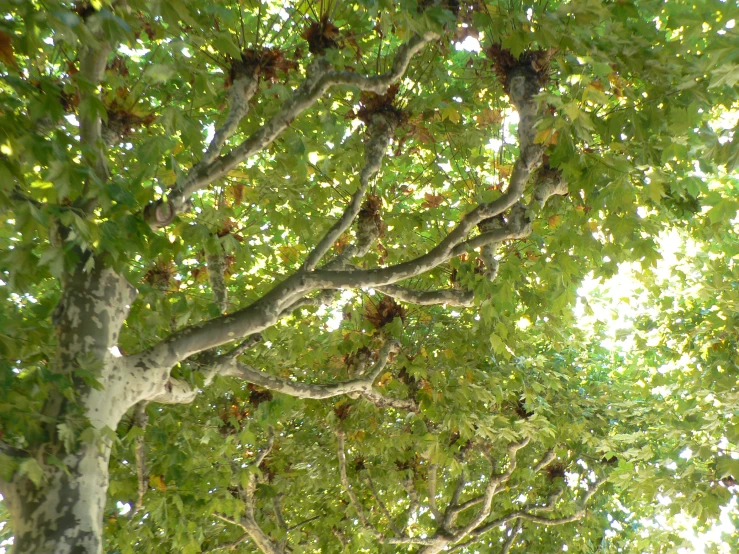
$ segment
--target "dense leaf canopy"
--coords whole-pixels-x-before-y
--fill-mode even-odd
[[[106,552],[387,552],[664,552],[714,525],[723,507],[734,505],[739,468],[738,314],[739,56],[735,2],[714,0],[430,1],[123,0],[119,1],[4,0],[0,28],[0,249],[0,365],[0,479],[26,475],[40,488],[68,454],[105,436],[113,442],[104,534]],[[175,350],[201,321],[230,322],[295,276],[300,295],[234,352],[240,333],[205,342],[172,359],[167,391],[131,407],[112,431],[92,425],[80,391],[102,387],[100,355],[77,356],[73,371],[61,370],[58,306],[66,291],[103,266],[123,275],[139,291],[113,349],[115,357],[150,352],[172,335]],[[443,256],[429,259],[480,206],[496,206],[512,197],[505,209],[474,221]],[[370,386],[322,396],[300,386],[352,382],[371,376]],[[218,370],[226,356],[239,360],[241,373]],[[377,88],[363,77],[391,76]],[[180,384],[194,394],[175,397]],[[58,396],[65,408],[48,411]]]

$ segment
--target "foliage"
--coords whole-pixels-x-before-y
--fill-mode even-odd
[[[414,404],[411,410],[379,404],[357,393],[320,400],[280,394],[231,376],[208,377],[208,356],[196,355],[173,367],[172,376],[202,390],[190,405],[147,404],[148,425],[138,424],[132,407],[114,432],[105,532],[106,552],[206,552],[233,544],[239,552],[259,552],[248,512],[275,552],[432,552],[421,539],[437,536],[446,505],[484,495],[492,474],[505,476],[481,525],[518,511],[554,520],[584,513],[557,526],[522,517],[459,539],[460,552],[628,551],[648,552],[682,544],[684,537],[648,527],[657,514],[689,514],[698,528],[709,528],[736,492],[739,477],[737,363],[739,165],[736,6],[724,1],[582,0],[527,3],[471,1],[236,2],[229,0],[90,2],[4,0],[0,24],[0,208],[3,212],[0,296],[0,441],[34,456],[19,462],[0,449],[1,469],[43,483],[45,469],[94,438],[83,408],[74,409],[83,389],[101,387],[99,359],[80,360],[73,373],[58,372],[54,309],[76,268],[113,267],[139,290],[116,346],[125,357],[144,351],[180,329],[252,306],[299,269],[360,189],[376,120],[395,131],[379,173],[370,175],[356,227],[335,238],[328,261],[359,244],[368,252],[354,262],[359,270],[394,266],[430,252],[476,206],[503,198],[526,151],[510,79],[522,67],[535,74],[536,99],[543,107],[532,127],[533,144],[544,149],[543,165],[525,191],[531,232],[496,245],[495,272],[482,249],[465,251],[401,283],[414,291],[472,292],[472,306],[413,305],[379,285],[350,287],[295,310],[261,332],[261,341],[239,353],[241,362],[292,382],[322,384],[356,379],[380,359],[391,338],[400,344],[375,383],[376,392]],[[291,99],[317,56],[352,75],[390,72],[401,45],[426,32],[437,35],[414,56],[403,78],[382,95],[352,86],[332,86],[260,150],[189,195],[180,210],[175,192],[202,164],[246,82],[256,86],[224,147],[224,156],[251,141]],[[90,81],[81,65],[85,51],[103,42],[114,45],[99,83]],[[569,194],[537,204],[533,185],[551,178],[566,180]],[[45,411],[53,390],[71,406],[57,418]],[[175,216],[170,224],[152,225],[151,210],[169,204]],[[100,141],[85,142],[84,121],[101,121]],[[145,465],[145,496],[140,500],[136,463]],[[628,279],[634,294],[621,300],[616,283]],[[460,512],[458,528],[472,522],[478,508]],[[585,280],[607,284],[578,297]],[[618,332],[607,313],[620,300]],[[410,545],[392,541],[404,536],[420,539]],[[43,447],[60,440],[60,451]]]

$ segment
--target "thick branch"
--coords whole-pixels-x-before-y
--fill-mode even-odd
[[[306,307],[318,307],[331,302],[336,293],[334,290],[326,289],[316,296],[309,298],[302,298],[285,308],[282,313],[281,317],[287,316],[297,310]]]
[[[435,247],[427,253],[412,260],[388,267],[363,270],[354,270],[350,269],[337,271],[322,269],[305,276],[306,282],[317,288],[342,288],[377,287],[395,283],[425,273],[444,263],[453,257],[487,244],[506,240],[523,238],[528,235],[528,229],[499,229],[485,233],[466,241],[464,240],[468,233],[482,220],[502,212],[501,205],[506,209],[513,205],[523,191],[523,181],[519,192],[510,190],[497,200],[507,199],[497,207],[489,208],[498,201],[479,206],[467,214],[457,226]]]
[[[312,271],[331,247],[350,226],[360,211],[362,199],[369,185],[370,180],[379,170],[384,156],[395,128],[395,122],[389,117],[380,113],[374,116],[369,127],[370,139],[365,146],[365,164],[360,174],[360,184],[358,190],[354,193],[341,218],[335,223],[305,260],[303,267],[305,271]]]
[[[213,297],[213,302],[218,306],[220,313],[226,313],[228,306],[228,291],[225,274],[227,265],[226,267],[225,253],[216,236],[214,236],[215,243],[213,251],[207,252],[206,258],[207,262],[207,271]]]
[[[229,111],[223,125],[216,130],[210,144],[202,158],[194,168],[196,172],[212,163],[220,154],[226,140],[233,135],[242,119],[249,113],[249,102],[257,91],[258,81],[253,75],[242,74],[238,76],[233,82],[229,91]]]
[[[0,454],[2,454],[14,458],[26,458],[31,457],[29,453],[23,450],[14,447],[4,441],[0,440]]]
[[[134,366],[144,369],[170,367],[194,354],[261,331],[275,323],[287,308],[311,292],[320,289],[330,289],[386,286],[426,272],[467,250],[506,240],[526,237],[530,231],[525,205],[517,204],[532,171],[540,164],[543,151],[541,145],[523,141],[526,145],[514,166],[507,191],[495,201],[480,205],[464,216],[458,225],[433,249],[418,258],[390,267],[364,270],[350,269],[332,270],[326,268],[309,272],[301,270],[286,279],[255,303],[237,312],[189,327],[178,332],[132,359]],[[512,207],[506,228],[489,231],[467,241],[467,236],[480,221],[500,214]],[[531,135],[538,106],[531,98],[513,98],[515,105],[529,115],[519,123],[519,134]],[[411,55],[431,38],[416,38],[397,54],[405,61],[395,66],[404,68]],[[378,82],[389,84],[385,75]],[[368,79],[352,74],[351,79]]]
[[[336,383],[322,384],[315,384],[296,382],[289,379],[274,376],[237,361],[232,351],[213,360],[207,370],[205,384],[209,384],[216,375],[236,377],[269,390],[304,399],[324,399],[342,395],[358,394],[381,407],[392,407],[416,412],[417,407],[413,401],[387,398],[373,389],[373,384],[385,368],[391,353],[396,352],[400,345],[394,341],[388,341],[382,348],[374,365],[369,373],[361,378]],[[198,391],[183,381],[169,378],[163,390],[154,395],[150,400],[167,404],[188,403],[193,401]]]
[[[421,291],[410,289],[396,285],[386,285],[376,288],[381,292],[387,295],[408,303],[427,306],[444,304],[449,306],[462,307],[472,307],[474,299],[474,293],[471,291],[464,291],[456,289],[448,289],[425,291]]]
[[[162,368],[168,369],[195,354],[260,332],[276,323],[284,314],[285,310],[314,289],[304,285],[302,273],[297,273],[288,278],[251,305],[238,311],[187,327],[171,335],[143,352],[130,357],[130,363],[145,372]]]
[[[413,399],[399,399],[383,395],[374,389],[365,390],[361,395],[362,397],[380,408],[392,408],[401,411],[414,412],[418,412],[419,408],[418,404]]]
[[[108,56],[111,51],[111,46],[106,40],[99,40],[96,44],[87,46],[81,56],[79,76],[82,80],[79,93],[81,106],[87,106],[88,112],[80,114],[80,140],[83,151],[83,155],[99,180],[103,181],[107,180],[108,174],[101,135],[102,131],[102,124],[101,115],[96,110],[94,114],[89,113],[93,101],[99,101],[96,90],[104,76]]]
[[[292,381],[288,379],[276,377],[257,370],[244,364],[230,360],[221,366],[217,366],[217,372],[224,376],[233,376],[276,392],[280,392],[297,398],[324,399],[354,393],[366,394],[371,393],[373,383],[384,369],[391,353],[397,351],[399,344],[394,341],[389,341],[384,345],[379,354],[378,359],[369,374],[363,378],[328,384],[311,384]]]
[[[226,140],[233,135],[242,119],[246,116],[249,110],[249,102],[257,91],[258,81],[253,75],[242,74],[235,79],[229,91],[229,111],[225,121],[221,127],[217,128],[209,145],[201,160],[190,170],[188,178],[197,173],[206,170],[219,156]],[[144,218],[154,230],[169,224],[176,215],[190,209],[189,196],[182,196],[177,193],[179,189],[175,188],[170,198],[164,198],[149,204],[144,211]]]
[[[356,87],[361,90],[383,94],[389,86],[400,79],[405,72],[413,56],[429,42],[438,37],[433,33],[427,33],[422,36],[416,36],[399,48],[390,71],[383,74],[369,77],[346,71],[329,70],[325,59],[319,58],[310,65],[308,75],[292,97],[286,101],[278,112],[246,140],[226,154],[205,165],[193,169],[184,181],[168,194],[166,210],[160,209],[164,201],[160,200],[146,207],[145,214],[148,223],[155,228],[163,227],[169,224],[176,215],[187,210],[189,197],[195,192],[227,174],[245,160],[270,145],[296,117],[309,108],[325,94],[330,87],[343,85]]]

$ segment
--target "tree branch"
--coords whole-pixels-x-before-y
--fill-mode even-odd
[[[218,366],[216,370],[220,375],[237,377],[246,381],[277,392],[300,398],[323,399],[354,393],[366,394],[371,392],[373,383],[384,369],[391,353],[396,352],[400,346],[394,341],[388,341],[381,349],[377,361],[368,375],[361,378],[336,383],[324,384],[312,384],[296,382],[270,375],[243,364],[229,360],[230,363]]]
[[[373,389],[369,389],[361,393],[362,397],[380,408],[392,408],[400,411],[415,412],[419,412],[419,406],[413,399],[401,399],[385,396]]]
[[[213,515],[225,522],[240,526],[264,554],[283,554],[283,548],[265,534],[255,519],[255,501],[254,496],[257,483],[257,473],[251,472],[248,477],[246,488],[238,487],[245,504],[245,516],[237,521],[217,513]],[[267,445],[258,454],[255,460],[251,465],[258,468],[271,451],[274,445],[274,431],[270,425],[268,432],[268,438]],[[244,541],[246,537],[242,536],[233,543],[229,543],[228,547],[233,548]],[[223,545],[216,548],[223,548]]]
[[[147,206],[144,212],[144,217],[153,228],[161,228],[171,223],[175,216],[187,210],[189,198],[192,194],[225,175],[247,159],[271,144],[297,116],[309,108],[328,91],[330,87],[343,85],[356,87],[361,90],[383,94],[389,86],[401,78],[405,72],[413,56],[417,53],[429,42],[437,38],[437,34],[429,32],[422,36],[415,36],[398,49],[391,70],[383,74],[369,77],[349,71],[330,70],[324,58],[317,58],[308,69],[306,78],[291,98],[286,101],[278,112],[246,140],[226,154],[217,158],[205,165],[193,168],[183,182],[178,184],[168,195],[167,201],[168,207],[162,208],[165,202],[161,199]]]
[[[526,215],[526,207],[518,202],[531,173],[541,162],[543,149],[530,141],[539,105],[529,97],[517,97],[515,92],[511,92],[514,102],[519,110],[528,114],[519,125],[519,135],[524,136],[521,154],[515,162],[508,189],[501,197],[489,203],[479,205],[465,216],[455,228],[435,247],[426,254],[391,267],[360,270],[355,268],[335,270],[325,268],[308,272],[301,269],[283,281],[257,301],[242,310],[182,329],[131,359],[134,366],[146,371],[150,369],[169,368],[194,354],[261,331],[277,322],[287,309],[315,290],[390,285],[407,278],[419,275],[470,249],[510,239],[526,237],[530,232],[530,223]],[[483,220],[500,214],[512,207],[505,228],[495,229],[468,240],[467,235]],[[417,51],[428,39],[417,38],[400,50],[405,52],[404,62],[396,66],[404,68],[413,52]],[[421,301],[449,297],[450,293],[437,292],[438,296],[414,296]],[[311,258],[309,266],[318,261],[324,244]],[[390,289],[397,294],[405,293],[400,289]],[[350,79],[367,79],[353,74]],[[467,299],[463,296],[459,302],[466,304]]]
[[[194,168],[195,173],[213,162],[220,154],[226,140],[233,135],[242,119],[249,113],[249,102],[256,93],[258,85],[258,79],[248,74],[241,74],[234,79],[229,90],[228,97],[229,111],[223,125],[217,129],[203,157]]]
[[[302,521],[287,528],[288,532],[299,528],[307,524],[320,518],[320,517],[321,516],[317,515]]]
[[[248,114],[250,101],[257,91],[258,81],[253,75],[243,73],[238,75],[232,84],[228,95],[229,111],[223,125],[217,129],[207,149],[202,158],[190,171],[187,178],[204,171],[218,158],[227,139],[233,135],[242,119]],[[189,195],[184,196],[178,193],[178,189],[176,186],[171,193],[171,197],[160,199],[147,205],[144,211],[144,218],[153,229],[161,228],[169,224],[176,215],[190,209],[190,203]]]
[[[517,536],[522,529],[523,523],[521,519],[519,519],[510,531],[510,532],[502,547],[500,554],[508,554]]]
[[[462,307],[471,307],[474,302],[474,292],[455,289],[449,289],[425,291],[421,291],[410,289],[396,285],[386,285],[376,288],[381,292],[402,301],[413,304],[426,306],[444,304],[449,306]]]
[[[247,541],[250,537],[249,533],[245,533],[235,540],[228,543],[224,543],[214,547],[202,552],[202,554],[216,552],[220,550],[236,550],[238,546]],[[214,513],[214,516],[224,521],[234,524],[236,524],[234,521],[227,518],[222,517]]]
[[[499,527],[504,524],[512,520],[521,519],[542,525],[549,526],[560,525],[573,522],[579,520],[586,514],[587,508],[587,503],[590,499],[607,480],[607,478],[602,478],[592,484],[580,502],[581,507],[571,515],[557,518],[549,518],[533,514],[525,510],[519,510],[498,518],[472,531],[468,536],[474,538]],[[466,543],[459,546],[463,546],[470,543]]]
[[[108,171],[102,141],[102,119],[98,109],[92,107],[93,102],[100,102],[96,89],[104,76],[108,56],[112,49],[108,42],[99,38],[97,43],[86,46],[80,58],[80,68],[79,75],[82,84],[79,88],[80,106],[85,106],[86,110],[80,114],[80,142],[82,146],[83,156],[88,163],[99,180],[104,181],[108,179]]]
[[[435,521],[439,522],[443,522],[443,517],[437,506],[436,499],[437,474],[438,470],[438,466],[436,463],[432,463],[429,467],[427,485],[429,506]]]
[[[336,222],[307,257],[303,265],[304,271],[312,271],[335,242],[350,226],[360,211],[362,199],[369,185],[370,180],[379,170],[391,138],[397,125],[391,117],[380,113],[374,115],[369,126],[370,139],[365,146],[365,164],[360,174],[360,186],[353,196],[340,219]]]
[[[413,400],[394,399],[384,396],[373,389],[373,385],[386,366],[390,355],[399,349],[399,344],[395,341],[387,341],[380,351],[377,360],[369,373],[359,378],[336,383],[322,384],[315,384],[296,382],[289,379],[274,376],[237,361],[233,351],[218,357],[209,362],[205,378],[205,385],[210,384],[216,375],[236,377],[269,390],[304,399],[322,399],[351,394],[358,394],[380,407],[388,407],[417,412],[417,406]],[[183,381],[169,378],[162,389],[156,391],[148,400],[168,404],[191,403],[199,391]]]
[[[556,459],[556,455],[554,450],[548,450],[540,461],[536,465],[533,469],[536,474],[545,468],[552,462]]]
[[[135,451],[137,482],[137,499],[132,517],[143,509],[144,498],[147,488],[147,476],[144,433],[148,423],[148,414],[146,410],[147,402],[143,401],[136,404],[133,419],[134,425],[141,429],[141,433],[135,437]]]
[[[228,291],[225,274],[227,266],[224,251],[217,236],[213,235],[210,239],[216,241],[210,252],[206,247],[206,254],[207,272],[208,276],[214,303],[218,306],[220,313],[225,313],[228,308]]]
[[[14,447],[4,441],[0,440],[0,454],[2,454],[12,458],[26,458],[31,457],[29,453],[23,450]]]
[[[214,512],[213,516],[227,523],[241,527],[241,528],[246,530],[245,524],[241,521],[230,518],[221,514],[215,513]],[[220,546],[216,548],[221,548]]]
[[[466,484],[466,472],[463,468],[458,478],[449,504],[445,512],[444,519],[442,523],[442,527],[448,530],[452,528],[454,524],[454,520],[456,516],[454,513],[454,508],[458,505],[461,494]]]
[[[388,523],[394,532],[398,535],[402,535],[404,533],[398,527],[393,518],[389,512],[385,504],[380,498],[372,479],[369,471],[367,471],[367,481],[370,491],[381,511],[388,521]]]
[[[129,357],[129,362],[144,373],[154,370],[167,369],[197,353],[258,333],[273,325],[286,314],[288,308],[307,294],[319,287],[312,288],[305,286],[302,272],[289,277],[251,305],[235,312],[189,326],[174,333],[158,343],[140,353]]]
[[[518,451],[526,446],[530,441],[530,437],[526,437],[517,443],[510,444],[507,449],[509,461],[508,468],[501,474],[491,476],[482,499],[482,505],[479,511],[468,524],[463,527],[457,534],[460,538],[466,536],[489,516],[492,508],[492,502],[499,485],[508,481],[516,467],[517,463],[517,455]],[[456,515],[451,518],[451,523],[454,524],[456,519]]]
[[[283,310],[280,317],[285,317],[297,310],[306,307],[320,307],[320,306],[331,302],[336,293],[335,290],[330,289],[322,290],[319,295],[309,298],[301,298]]]

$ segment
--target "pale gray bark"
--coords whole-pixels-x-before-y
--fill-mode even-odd
[[[389,116],[380,113],[373,116],[368,132],[371,137],[365,147],[365,164],[360,173],[359,186],[347,206],[341,218],[335,223],[309,255],[303,265],[304,271],[312,271],[335,242],[351,225],[360,211],[362,199],[369,185],[371,178],[379,171],[388,146],[394,132],[396,124]]]
[[[58,340],[58,357],[54,364],[54,371],[72,375],[79,367],[96,376],[101,387],[92,387],[80,381],[77,385],[77,399],[91,425],[87,438],[78,448],[65,454],[58,440],[47,447],[63,461],[64,469],[46,464],[40,455],[37,460],[43,470],[43,476],[36,485],[28,475],[17,472],[10,483],[2,483],[1,488],[10,511],[15,541],[15,552],[41,554],[99,554],[102,548],[102,523],[108,483],[108,465],[111,447],[110,430],[115,428],[136,397],[136,375],[114,353],[114,347],[136,291],[123,277],[108,269],[96,267],[86,274],[81,269],[70,277],[54,316]],[[45,409],[47,417],[57,417],[63,413],[65,399],[53,393]]]
[[[379,406],[405,410],[418,410],[414,400],[385,397],[373,386],[398,344],[386,342],[371,370],[345,382],[322,384],[295,382],[267,374],[238,361],[239,349],[221,355],[218,347],[259,333],[301,306],[321,300],[329,289],[373,287],[404,301],[425,305],[440,304],[471,306],[472,294],[458,290],[417,291],[396,284],[405,279],[418,276],[469,250],[527,237],[531,230],[527,207],[521,202],[527,182],[541,162],[543,148],[533,142],[539,107],[523,83],[511,82],[511,98],[520,115],[519,136],[521,154],[515,163],[506,192],[493,202],[481,204],[465,215],[454,229],[426,254],[394,266],[365,269],[350,265],[350,256],[363,256],[377,237],[361,238],[338,263],[317,267],[338,237],[354,223],[371,178],[377,174],[395,126],[386,116],[376,115],[371,124],[359,186],[340,219],[317,244],[299,271],[288,277],[252,305],[231,314],[186,327],[140,353],[122,358],[117,350],[118,337],[136,293],[124,277],[83,251],[84,263],[64,279],[62,297],[53,315],[59,345],[53,371],[71,375],[82,368],[95,377],[100,387],[77,382],[78,400],[96,438],[65,454],[52,426],[50,449],[64,462],[66,471],[43,464],[45,478],[36,486],[27,475],[16,474],[12,482],[0,484],[12,515],[16,552],[98,554],[102,551],[102,513],[105,504],[111,443],[106,431],[116,428],[124,414],[135,405],[144,406],[144,402],[180,403],[193,401],[199,391],[169,375],[173,366],[207,350],[211,358],[206,370],[206,384],[218,375],[236,377],[278,392],[301,398],[323,399],[343,395],[363,398]],[[143,216],[154,229],[168,225],[176,215],[189,209],[189,197],[272,143],[293,119],[316,103],[333,86],[351,86],[380,95],[403,76],[413,56],[437,36],[432,33],[414,37],[399,49],[389,72],[370,77],[330,68],[322,57],[312,63],[305,80],[277,113],[243,142],[222,156],[222,149],[248,111],[248,101],[257,92],[256,80],[246,75],[236,79],[229,94],[230,111],[198,164],[164,198],[148,206]],[[483,496],[459,504],[460,489],[444,513],[445,534],[425,539],[407,536],[384,539],[370,524],[348,482],[341,435],[339,459],[342,483],[363,524],[378,538],[390,544],[423,544],[423,553],[438,552],[464,538],[485,532],[493,496],[515,468],[515,451],[510,451],[509,472],[492,477]],[[80,140],[89,153],[86,162],[102,182],[108,176],[99,115],[80,121]],[[273,554],[283,550],[261,531],[254,518],[252,483],[245,492],[247,515],[238,523],[262,551]],[[99,50],[88,48],[81,57],[81,72],[91,85],[102,80],[110,45],[101,43]],[[517,519],[552,525],[576,515],[548,520],[534,510],[511,514],[503,523]],[[553,194],[566,194],[566,186],[560,182],[537,188],[532,201],[542,205]],[[51,422],[65,413],[65,398],[52,394],[43,411]],[[477,223],[494,216],[504,216],[505,226],[472,236]],[[479,513],[461,530],[454,527],[459,512],[479,506]],[[139,459],[139,509],[142,504],[145,470],[142,443],[136,446]],[[225,289],[219,280],[213,288],[222,310],[226,307]],[[29,455],[0,443],[1,452],[17,457]],[[222,266],[209,259],[209,264],[222,276]],[[321,290],[318,300],[306,297]],[[82,94],[95,95],[94,87]]]
[[[362,270],[350,267],[344,263],[310,271],[302,269],[288,277],[252,305],[228,315],[188,327],[174,334],[136,357],[135,364],[144,369],[155,367],[170,367],[197,353],[259,332],[276,323],[286,308],[315,290],[386,286],[422,274],[469,250],[504,241],[525,238],[531,230],[526,207],[519,202],[532,171],[541,163],[543,150],[541,146],[530,141],[539,107],[530,95],[518,97],[514,95],[513,102],[525,116],[518,132],[525,137],[521,154],[515,163],[508,189],[502,196],[491,202],[479,205],[465,216],[455,228],[436,246],[427,253],[412,260],[388,267]],[[481,221],[502,214],[510,209],[505,227],[486,232],[472,238],[467,237]],[[453,299],[457,294],[439,293],[439,300]],[[323,255],[324,246],[317,251],[316,259]],[[468,299],[456,299],[464,306]],[[390,289],[398,295],[404,291]],[[311,261],[309,267],[318,262]]]
[[[44,481],[37,488],[27,476],[17,474],[13,480],[2,487],[5,502],[10,514],[14,538],[13,552],[19,554],[96,554],[102,552],[102,537],[103,515],[107,494],[108,480],[108,465],[111,445],[109,440],[101,438],[96,444],[85,445],[78,452],[62,457],[65,469],[45,467]]]
[[[353,86],[361,90],[382,94],[403,76],[412,58],[428,43],[439,36],[430,32],[422,36],[415,36],[405,44],[399,48],[390,70],[382,75],[366,76],[344,70],[335,70],[329,66],[325,59],[318,58],[312,62],[308,69],[305,81],[299,86],[294,95],[285,102],[280,110],[254,133],[243,142],[226,154],[214,159],[208,163],[196,165],[184,180],[168,193],[166,201],[160,200],[147,207],[145,214],[148,222],[154,228],[164,227],[170,223],[176,215],[189,209],[189,199],[192,194],[227,174],[241,163],[270,145],[287,127],[294,119],[317,102],[333,86]]]

